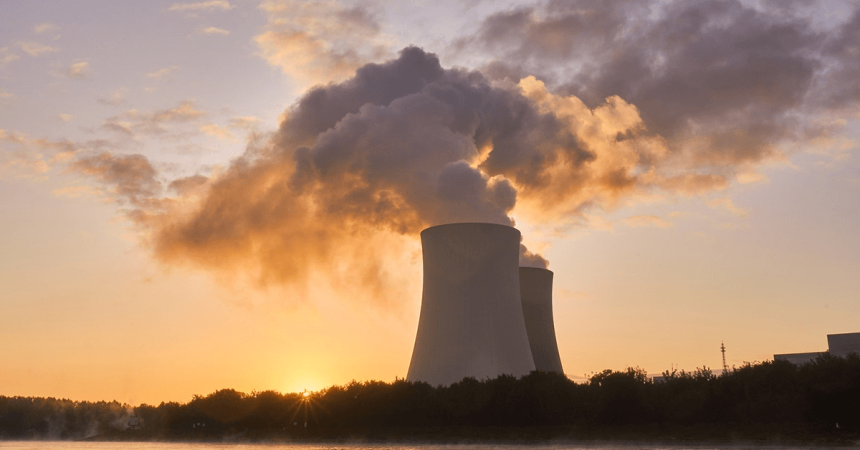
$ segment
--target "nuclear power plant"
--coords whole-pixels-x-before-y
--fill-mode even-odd
[[[551,372],[564,373],[559,355],[554,325],[552,302],[552,290],[553,272],[547,269],[527,267],[519,267],[520,292],[524,318],[531,351],[536,369],[545,372]]]
[[[432,385],[448,385],[470,376],[478,379],[493,378],[503,374],[522,376],[536,369],[563,373],[556,342],[552,312],[552,272],[545,269],[519,268],[520,232],[513,227],[487,223],[455,223],[426,228],[421,234],[424,267],[422,300],[418,328],[407,380],[427,382]]]

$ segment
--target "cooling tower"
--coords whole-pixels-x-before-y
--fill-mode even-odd
[[[529,345],[520,297],[518,266],[520,235],[518,230],[507,226],[483,223],[460,223],[430,227],[421,233],[424,269],[422,303],[417,334],[407,380],[428,382],[432,385],[448,385],[465,377],[494,378],[502,374],[524,376],[535,369]]]
[[[520,292],[524,319],[531,350],[533,356],[536,369],[546,372],[564,373],[559,354],[554,326],[552,303],[552,290],[553,272],[547,269],[526,267],[519,267]]]

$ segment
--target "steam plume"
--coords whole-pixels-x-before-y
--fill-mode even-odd
[[[411,46],[386,63],[361,65],[347,80],[311,89],[286,111],[277,133],[259,137],[226,170],[208,178],[197,176],[171,182],[170,189],[177,196],[141,204],[134,218],[149,231],[156,254],[164,262],[189,264],[216,270],[250,270],[261,284],[305,282],[313,271],[344,274],[384,295],[398,268],[389,262],[392,246],[405,249],[423,227],[444,223],[476,221],[515,225],[514,218],[564,227],[581,220],[585,211],[609,209],[638,194],[695,194],[726,188],[738,173],[780,154],[779,144],[825,132],[800,116],[856,108],[857,92],[834,89],[857,72],[857,66],[845,56],[857,42],[858,14],[831,34],[818,32],[790,11],[764,13],[730,1],[631,3],[645,13],[659,7],[659,13],[634,17],[622,6],[600,2],[550,2],[544,7],[523,8],[490,16],[473,35],[459,40],[460,49],[479,49],[500,55],[481,72],[442,67],[436,56]],[[120,179],[105,167],[111,160],[101,158],[80,167],[111,184]],[[546,260],[522,247],[522,265],[546,267]],[[146,183],[119,192],[129,197],[158,190]],[[554,70],[552,63],[561,59],[569,72]],[[518,39],[503,46],[497,44],[516,35]],[[506,64],[505,60],[523,63],[517,68]]]
[[[350,81],[312,89],[289,112],[278,133],[260,146],[251,148],[212,184],[195,213],[180,218],[170,217],[157,228],[156,242],[159,256],[169,261],[184,260],[209,266],[251,263],[259,269],[263,280],[287,280],[305,275],[309,267],[325,263],[357,236],[379,232],[414,236],[424,227],[444,223],[477,221],[514,225],[511,215],[520,194],[543,210],[545,215],[558,214],[560,219],[589,203],[611,202],[624,192],[661,179],[657,174],[639,178],[633,172],[645,172],[666,153],[661,139],[646,135],[636,108],[614,96],[592,111],[576,98],[555,96],[533,77],[516,84],[494,84],[478,72],[442,68],[436,56],[414,47],[404,49],[398,59],[382,64],[365,64]],[[522,264],[545,268],[546,260],[523,247]]]

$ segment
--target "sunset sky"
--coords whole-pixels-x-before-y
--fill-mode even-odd
[[[720,342],[725,342],[729,366],[770,359],[773,354],[826,350],[826,333],[860,332],[860,6],[857,1],[445,1],[347,1],[257,0],[151,1],[82,0],[73,2],[0,1],[0,394],[143,403],[184,400],[219,389],[296,391],[371,379],[392,381],[407,374],[421,302],[421,229],[435,224],[470,221],[514,224],[524,235],[522,264],[546,264],[554,273],[555,326],[564,370],[576,381],[602,370],[639,366],[652,375],[671,369],[721,368]]]

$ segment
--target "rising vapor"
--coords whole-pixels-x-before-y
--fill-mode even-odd
[[[557,2],[495,14],[454,45],[461,52],[480,50],[497,56],[479,71],[443,67],[436,55],[415,47],[404,48],[396,59],[359,66],[346,80],[311,89],[286,111],[277,133],[255,136],[242,156],[211,177],[196,176],[169,182],[170,197],[159,196],[148,161],[100,155],[80,160],[71,166],[104,182],[136,208],[131,217],[145,232],[157,258],[167,264],[183,264],[223,273],[248,273],[261,285],[302,285],[316,272],[339,278],[344,286],[359,283],[380,297],[390,296],[404,261],[391,255],[414,252],[418,234],[424,227],[451,222],[487,222],[515,226],[515,220],[563,229],[584,222],[586,213],[612,209],[641,195],[694,195],[721,189],[751,173],[759,163],[784,157],[780,146],[833,132],[814,118],[857,109],[858,91],[834,86],[855,86],[858,64],[848,56],[860,45],[860,14],[837,29],[823,32],[787,9],[767,14],[732,1],[645,3]],[[521,246],[521,265],[546,268],[546,259]],[[343,11],[372,30],[377,28],[358,10]],[[268,34],[268,58],[278,54],[276,34]],[[134,167],[147,172],[134,177]]]
[[[254,146],[221,175],[205,182],[211,184],[194,212],[185,216],[154,216],[157,255],[167,261],[183,261],[205,266],[254,265],[264,282],[302,278],[311,267],[333,263],[352,242],[380,232],[414,237],[427,226],[456,222],[484,222],[515,225],[511,215],[519,197],[541,209],[544,219],[557,214],[560,222],[589,204],[610,204],[624,192],[644,188],[660,178],[653,167],[666,152],[661,139],[646,134],[635,107],[614,96],[592,111],[575,98],[553,96],[533,77],[516,84],[495,84],[478,72],[443,68],[436,56],[412,46],[403,50],[398,58],[387,63],[363,65],[347,82],[312,89],[291,108],[277,133],[259,146]],[[522,264],[546,268],[546,260],[522,247]],[[372,266],[384,267],[381,259]]]

